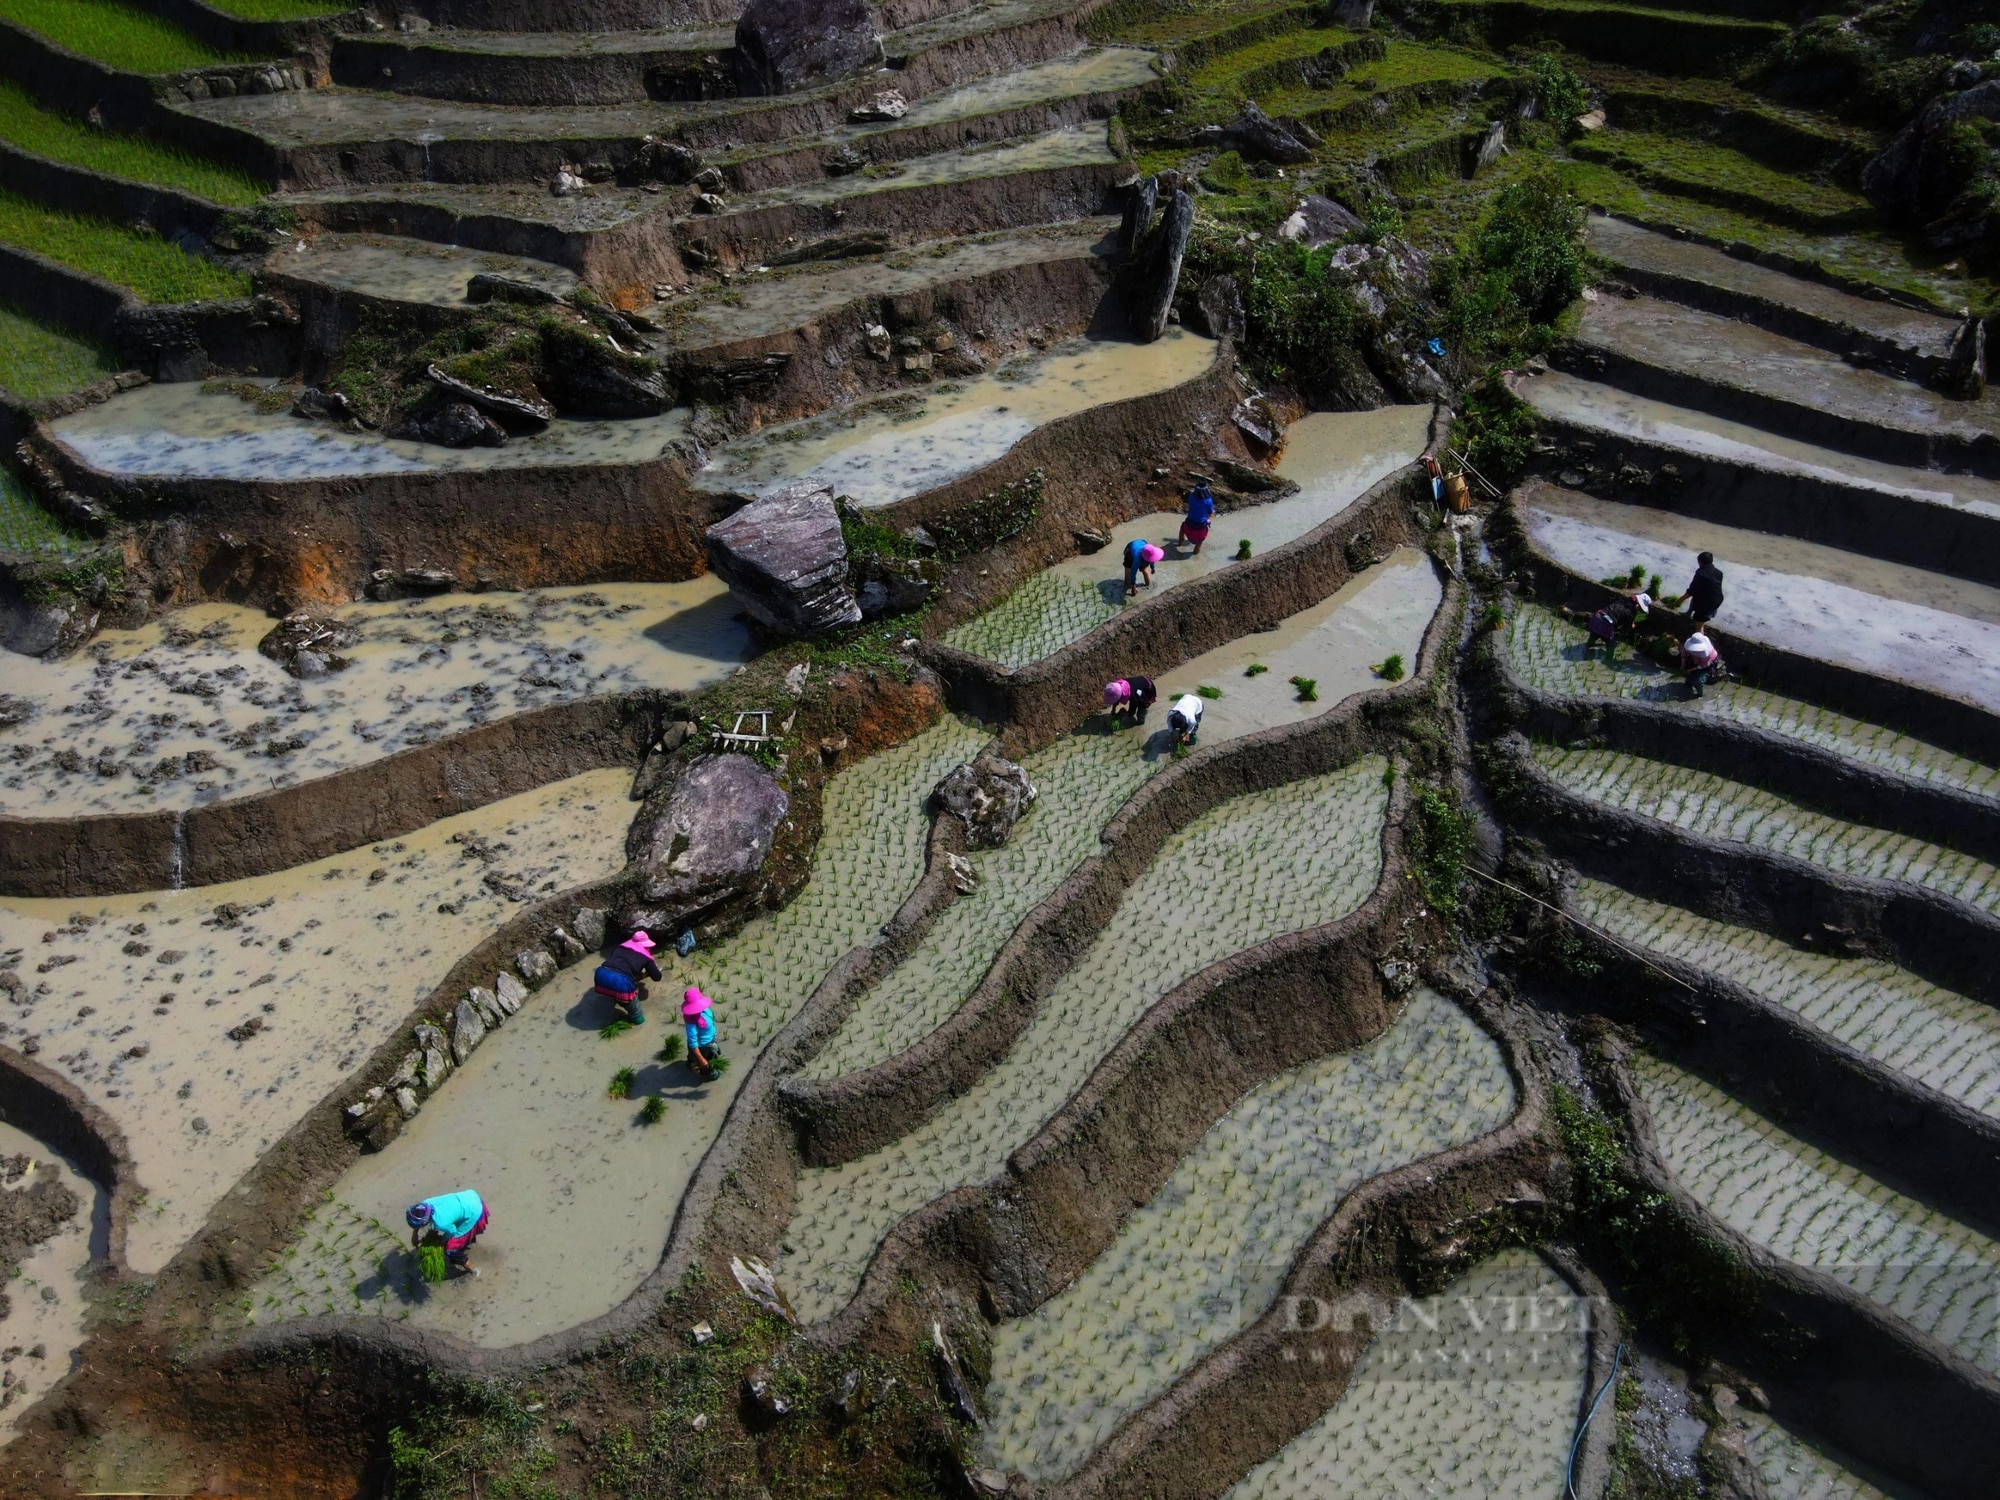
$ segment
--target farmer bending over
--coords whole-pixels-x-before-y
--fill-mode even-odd
[[[1142,538],[1136,538],[1126,544],[1124,555],[1125,594],[1129,597],[1135,595],[1143,577],[1144,586],[1150,586],[1153,581],[1155,568],[1165,555],[1163,550]]]
[[[686,988],[682,1010],[689,1067],[706,1081],[714,1078],[716,1061],[721,1055],[716,1042],[716,1029],[710,1001],[697,986]]]
[[[639,929],[615,951],[601,962],[594,975],[595,992],[611,1000],[614,1006],[624,1011],[624,1018],[633,1026],[643,1025],[645,1020],[642,1007],[641,978],[660,982],[664,975],[653,958],[654,945],[647,932]]]
[[[476,1277],[480,1273],[468,1263],[469,1248],[489,1224],[490,1212],[474,1190],[462,1190],[426,1199],[406,1209],[406,1220],[412,1230],[412,1250],[427,1242],[442,1243],[448,1270]]]

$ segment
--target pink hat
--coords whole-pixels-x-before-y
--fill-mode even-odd
[[[649,957],[655,945],[647,932],[642,929],[636,931],[621,945]]]
[[[710,1009],[710,1001],[697,987],[691,986],[685,990],[684,1002],[681,1009],[683,1016],[693,1016]]]
[[[1114,707],[1129,700],[1131,696],[1131,687],[1126,679],[1118,679],[1106,684],[1103,690],[1103,699],[1106,707]]]
[[[1143,547],[1142,557],[1146,563],[1156,563],[1164,559],[1165,555],[1163,549],[1156,545],[1148,543]]]

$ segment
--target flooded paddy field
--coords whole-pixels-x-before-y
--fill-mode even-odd
[[[1509,666],[1521,685],[1550,694],[1614,697],[1675,704],[1681,712],[1708,715],[1789,738],[1876,769],[1985,796],[2000,796],[2000,771],[1879,726],[1744,684],[1727,682],[1712,685],[1699,700],[1688,699],[1680,676],[1624,645],[1613,661],[1606,661],[1601,648],[1586,654],[1586,629],[1537,605],[1522,604],[1503,636]]]
[[[996,606],[944,635],[944,643],[1016,669],[1054,653],[1129,606],[1237,562],[1238,542],[1250,541],[1253,559],[1303,535],[1343,511],[1376,483],[1421,455],[1428,435],[1430,407],[1408,406],[1358,413],[1318,413],[1290,426],[1277,473],[1301,486],[1297,495],[1217,515],[1207,544],[1199,555],[1177,542],[1183,511],[1154,512],[1112,530],[1110,545],[1095,553],[1070,558],[1027,579]],[[1123,546],[1138,537],[1153,541],[1168,553],[1150,585],[1129,601],[1123,593]]]
[[[434,824],[402,838],[257,878],[186,891],[137,894],[92,902],[0,899],[0,1035],[82,1089],[124,1132],[142,1194],[129,1223],[127,1259],[142,1275],[158,1271],[265,1150],[385,1041],[458,959],[526,903],[614,873],[623,866],[629,772],[608,769],[583,775]]]
[[[1919,1083],[1987,1115],[2000,1115],[2000,1010],[1933,985],[1885,961],[1804,951],[1767,934],[1728,925],[1587,879],[1578,883],[1574,907],[1595,925],[1632,947],[1678,959],[1700,970],[1730,980],[1796,1014],[1807,1023]]]
[[[227,604],[194,605],[134,630],[105,630],[82,653],[60,661],[0,655],[0,694],[30,716],[0,732],[0,813],[26,817],[184,808],[310,781],[524,711],[572,700],[644,689],[690,691],[723,676],[753,654],[749,633],[724,585],[707,575],[695,580],[355,604],[330,611],[357,639],[340,651],[352,665],[317,680],[297,680],[256,648],[276,622],[258,611]]]
[[[1363,1047],[1297,1068],[1258,1087],[1210,1130],[1151,1201],[1127,1219],[1116,1241],[1070,1286],[1031,1315],[1004,1323],[994,1333],[987,1454],[995,1466],[1050,1483],[1072,1473],[1130,1414],[1160,1394],[1210,1350],[1249,1326],[1272,1304],[1299,1249],[1349,1192],[1366,1180],[1488,1133],[1507,1121],[1516,1106],[1515,1088],[1497,1044],[1448,999],[1420,988],[1388,1031]]]
[[[582,965],[563,972],[481,1047],[384,1151],[359,1159],[241,1311],[255,1322],[324,1314],[397,1317],[490,1347],[521,1343],[601,1315],[625,1299],[657,1264],[686,1186],[762,1050],[838,960],[887,922],[921,877],[929,824],[923,801],[942,774],[977,752],[984,737],[948,719],[914,739],[836,775],[825,788],[825,826],[809,884],[790,906],[755,921],[714,949],[660,957],[667,979],[653,988],[646,1024],[606,1040],[597,1034],[614,1016]],[[473,1258],[482,1276],[426,1289],[413,1277],[402,1211],[425,1196],[461,1188],[478,1190],[494,1217]],[[661,1042],[680,1033],[679,996],[690,983],[711,997],[729,1071],[702,1085],[683,1063],[659,1061]],[[627,1099],[609,1098],[609,1083],[621,1067],[635,1070]],[[664,1117],[649,1125],[638,1114],[654,1095],[667,1101]]]
[[[453,307],[466,305],[468,285],[475,275],[488,274],[531,285],[556,297],[568,296],[582,284],[571,270],[527,258],[385,235],[321,233],[295,241],[265,263],[269,271],[394,301]]]
[[[1864,1477],[1866,1468],[1816,1440],[1786,1427],[1768,1416],[1739,1407],[1737,1416],[1745,1432],[1747,1449],[1770,1500],[1921,1500],[1917,1493],[1879,1478]]]
[[[1634,1056],[1631,1071],[1650,1116],[1666,1163],[1686,1190],[1730,1227],[1788,1261],[1823,1272],[1989,1372],[2000,1371],[2000,1346],[1994,1339],[1995,1318],[2000,1316],[2000,1243],[1887,1187],[1858,1169],[1790,1135],[1704,1080],[1650,1056]]]
[[[1816,544],[1700,522],[1662,511],[1598,500],[1539,484],[1519,496],[1523,522],[1537,551],[1590,580],[1624,575],[1635,565],[1660,574],[1670,592],[1685,588],[1699,550],[1711,550],[1727,578],[1725,606],[1716,624],[1724,631],[1810,657],[1916,685],[1991,710],[2000,710],[2000,589]]]
[[[86,1333],[92,1303],[84,1278],[106,1256],[109,1196],[70,1162],[15,1126],[0,1122],[0,1234],[0,1240],[17,1259],[5,1264],[0,1300],[0,1442],[12,1437],[22,1417],[59,1381],[71,1374]],[[69,1211],[61,1215],[63,1189],[67,1191]]]
[[[1360,1355],[1345,1393],[1323,1418],[1225,1492],[1225,1500],[1311,1500],[1333,1494],[1400,1500],[1545,1500],[1562,1492],[1564,1470],[1588,1376],[1589,1353],[1581,1300],[1567,1282],[1530,1251],[1508,1250],[1481,1265],[1417,1312],[1407,1309]],[[1538,1330],[1512,1329],[1498,1313],[1532,1300],[1542,1316]]]
[[[780,1275],[796,1309],[810,1323],[830,1317],[851,1299],[876,1248],[900,1219],[943,1193],[987,1179],[1061,1107],[1146,1010],[1183,980],[1233,953],[1282,935],[1330,923],[1360,906],[1372,892],[1381,872],[1380,832],[1387,809],[1386,761],[1370,757],[1339,771],[1221,804],[1167,840],[1149,869],[1134,882],[1095,944],[1055,986],[1005,1059],[901,1141],[855,1161],[802,1174],[796,1213],[785,1235]]]
[[[1664,822],[1688,832],[1798,858],[1836,873],[1911,883],[1990,912],[2000,905],[2000,870],[1970,856],[1916,839],[1841,821],[1794,804],[1768,791],[1708,774],[1620,753],[1597,750],[1560,750],[1536,747],[1535,761],[1569,792],[1596,802]]]
[[[681,407],[658,416],[615,421],[553,420],[542,433],[510,438],[500,446],[457,449],[339,427],[289,414],[296,391],[267,379],[145,385],[48,424],[53,437],[83,462],[104,473],[131,478],[288,481],[389,474],[419,474],[652,463],[665,458],[685,435],[689,412]]]
[[[697,479],[705,489],[762,494],[799,479],[823,483],[864,509],[880,507],[933,489],[993,463],[1040,427],[1100,406],[1166,391],[1196,378],[1213,365],[1217,344],[1172,327],[1153,345],[1084,338],[1066,341],[994,371],[866,402],[830,414],[772,428],[721,447]]]

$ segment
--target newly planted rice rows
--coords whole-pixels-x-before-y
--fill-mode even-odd
[[[248,297],[252,283],[246,274],[188,254],[171,242],[104,220],[60,212],[14,194],[0,191],[0,242],[24,249],[132,290],[144,301],[164,304]]]
[[[1366,1180],[1488,1133],[1506,1121],[1516,1104],[1513,1084],[1497,1044],[1450,1001],[1423,989],[1386,1034],[1354,1052],[1321,1059],[1262,1085],[1213,1127],[1152,1201],[1128,1219],[1114,1245],[1065,1291],[1028,1317],[1003,1324],[994,1335],[988,1440],[995,1464],[1050,1483],[1071,1473],[1129,1415],[1171,1385],[1206,1352],[1248,1326],[1271,1305],[1299,1248],[1348,1192]]]
[[[1701,700],[1686,701],[1680,679],[1627,645],[1621,645],[1615,662],[1606,663],[1600,650],[1585,658],[1583,628],[1537,606],[1523,605],[1505,634],[1511,669],[1524,686],[1552,694],[1606,696],[1675,703],[1689,713],[1702,713],[1791,738],[1873,768],[1982,795],[2000,795],[2000,771],[1877,726],[1836,714],[1810,704],[1739,684],[1724,684],[1707,692]]]
[[[24,400],[36,400],[74,390],[118,369],[118,363],[110,351],[33,318],[15,307],[0,303],[0,387]]]
[[[35,32],[62,47],[117,69],[144,74],[158,74],[240,60],[212,49],[190,33],[157,16],[113,0],[0,0],[0,18]]]
[[[1101,828],[1155,767],[1119,736],[1097,735],[1068,737],[1023,762],[1038,793],[1037,801],[1005,847],[969,854],[980,881],[973,893],[959,896],[938,919],[922,943],[888,977],[862,997],[844,1027],[804,1071],[810,1077],[827,1078],[869,1067],[910,1047],[949,1017],[983,978],[999,950],[1021,921],[1098,847]]]
[[[1586,879],[1575,894],[1577,907],[1589,920],[1627,944],[1673,957],[1729,980],[1799,1015],[1806,1022],[1916,1081],[1987,1114],[2000,1115],[2000,1011],[1934,986],[1891,964],[1803,951],[1767,934],[1726,925]]]
[[[404,1308],[428,1295],[406,1235],[336,1199],[326,1203],[316,1212],[301,1235],[285,1250],[277,1266],[252,1288],[245,1311],[248,1322],[268,1323],[295,1318],[374,1311],[387,1312]]]
[[[947,771],[977,754],[986,736],[948,718],[912,740],[835,776],[824,791],[824,829],[808,886],[788,908],[754,922],[713,952],[699,950],[688,960],[662,961],[668,972],[664,993],[676,997],[684,984],[697,984],[716,1002],[718,1023],[726,1025],[725,1044],[741,1054],[760,1047],[791,1018],[836,961],[887,922],[921,877],[929,823],[923,807],[930,790]]]
[[[1145,1010],[1182,981],[1227,956],[1280,935],[1332,922],[1359,906],[1375,888],[1381,868],[1380,835],[1387,802],[1383,760],[1370,758],[1337,772],[1223,803],[1168,840],[1153,864],[1133,885],[1097,941],[1045,999],[1034,1021],[1001,1063],[908,1136],[882,1151],[836,1168],[804,1174],[780,1272],[795,1306],[809,1322],[829,1317],[851,1298],[875,1249],[899,1220],[941,1194],[988,1178],[1064,1104]]]
[[[0,83],[0,140],[41,157],[120,177],[179,189],[220,204],[247,207],[267,194],[268,186],[240,170],[140,136],[93,127],[76,118],[42,108],[26,91],[11,83]]]
[[[1794,1138],[1708,1083],[1648,1055],[1633,1061],[1633,1075],[1653,1122],[1664,1158],[1683,1186],[1721,1220],[1782,1258],[1830,1275],[1988,1371],[2000,1371],[1994,1319],[2000,1315],[2000,1244]]]
[[[1749,1455],[1765,1487],[1768,1500],[1891,1500],[1881,1489],[1854,1473],[1838,1458],[1764,1415],[1739,1407],[1735,1418],[1744,1426]]]
[[[1335,1494],[1389,1500],[1544,1500],[1558,1493],[1586,1379],[1588,1352],[1580,1299],[1556,1273],[1529,1252],[1511,1249],[1484,1263],[1417,1313],[1406,1308],[1358,1360],[1346,1391],[1324,1417],[1227,1491],[1224,1500],[1314,1500]]]
[[[1026,580],[994,608],[945,634],[944,643],[1014,670],[1048,656],[1120,613],[1122,599],[1108,595],[1101,584],[1080,582],[1050,573],[1038,573]]]
[[[1539,748],[1534,752],[1543,769],[1568,790],[1587,799],[1667,823],[1692,833],[1798,858],[1840,874],[1910,883],[1990,912],[2000,903],[2000,870],[1971,857],[1898,834],[1849,823],[1803,808],[1771,793],[1705,773],[1612,752]]]

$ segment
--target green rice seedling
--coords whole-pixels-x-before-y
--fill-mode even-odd
[[[1506,618],[1503,606],[1496,600],[1487,605],[1480,618],[1481,628],[1490,631],[1497,631],[1505,627]]]
[[[1404,661],[1401,654],[1391,654],[1381,663],[1375,666],[1372,670],[1385,681],[1394,682],[1401,680],[1405,676]]]
[[[178,189],[225,206],[246,207],[260,201],[269,190],[268,185],[237,169],[140,136],[94,128],[73,117],[42,108],[26,91],[11,83],[0,83],[0,139],[34,155],[119,177]]]
[[[115,371],[119,364],[112,351],[40,321],[15,308],[0,304],[0,385],[22,399],[33,400],[69,391]]]
[[[1656,599],[1661,597],[1663,586],[1663,578],[1657,573],[1652,573],[1647,581],[1646,592]]]
[[[35,32],[69,50],[119,70],[152,75],[253,59],[245,55],[228,55],[212,49],[185,30],[143,10],[111,0],[0,0],[0,17]]]
[[[718,1056],[714,1061],[711,1072],[716,1076],[720,1076],[728,1072],[732,1065],[732,1060],[725,1056]]]
[[[1288,679],[1297,691],[1297,702],[1313,702],[1318,700],[1316,679],[1295,675]]]
[[[656,1123],[664,1117],[666,1106],[664,1098],[659,1095],[653,1095],[648,1097],[642,1106],[639,1117],[642,1123],[650,1125]]]
[[[1205,699],[1220,699],[1223,695],[1222,690],[1211,685],[1201,684],[1195,690],[1197,695]]]
[[[656,1056],[658,1061],[670,1064],[679,1060],[682,1055],[684,1046],[683,1039],[677,1035],[670,1034],[665,1039]]]
[[[248,20],[293,20],[340,14],[354,8],[345,0],[209,0],[211,8]]]
[[[615,1100],[623,1100],[629,1097],[630,1089],[636,1078],[636,1070],[628,1065],[616,1071],[609,1086],[608,1097]]]
[[[1243,561],[1252,559],[1252,539],[1244,538],[1239,540],[1238,548],[1235,556],[1235,560]]]
[[[1247,667],[1244,676],[1249,677],[1254,677],[1268,672],[1269,668],[1263,663],[1252,663]]]
[[[418,1251],[418,1268],[423,1281],[432,1285],[442,1284],[447,1278],[447,1263],[443,1246],[432,1243],[421,1246]]]
[[[601,1040],[611,1041],[634,1028],[629,1021],[622,1019],[617,1019],[600,1028],[598,1034]]]
[[[131,289],[144,301],[161,304],[246,298],[252,289],[249,276],[189,254],[158,236],[139,232],[105,220],[61,213],[17,195],[0,192],[0,240]]]

